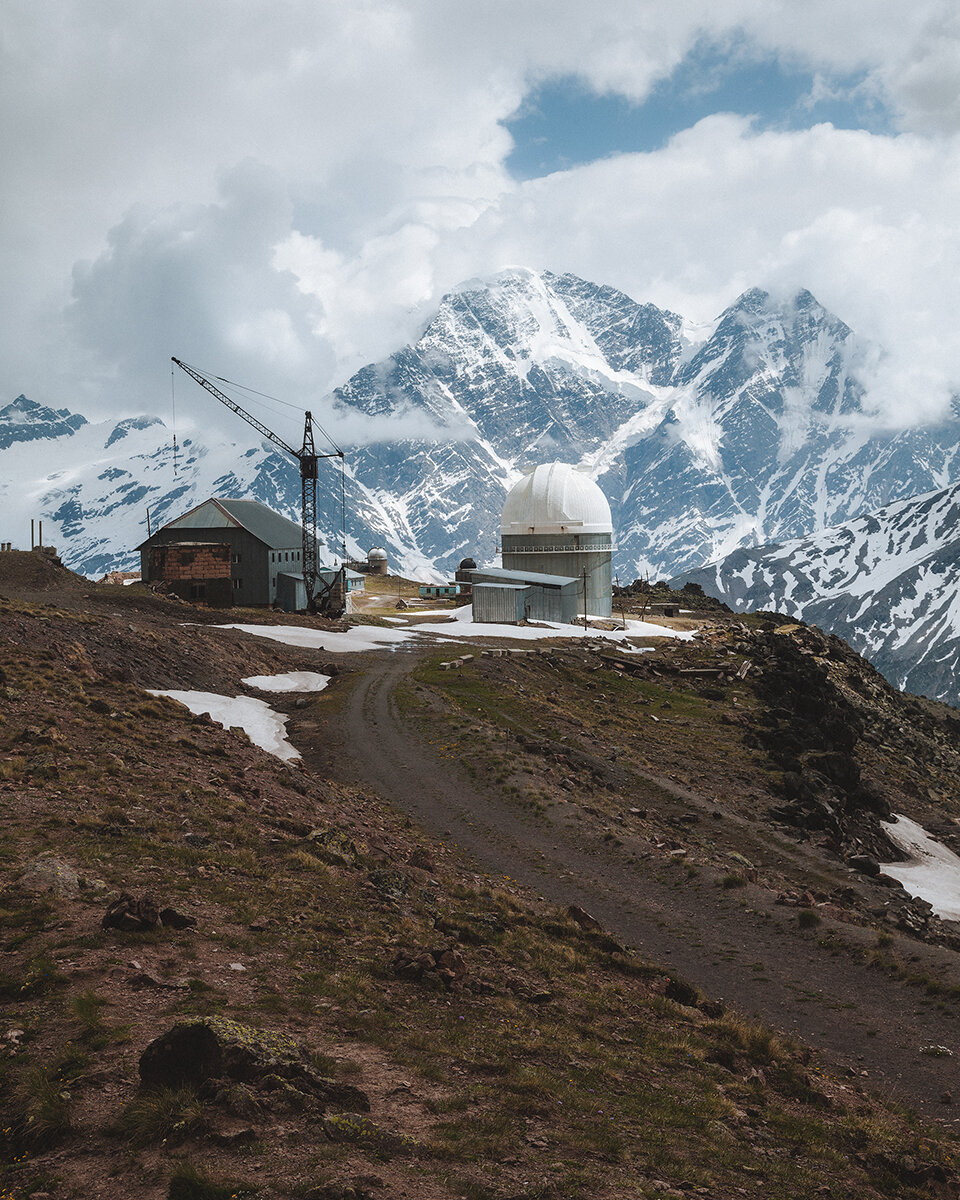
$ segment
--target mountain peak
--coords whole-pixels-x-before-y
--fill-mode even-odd
[[[10,404],[0,410],[0,449],[4,449],[16,443],[71,435],[88,422],[80,414],[73,414],[67,409],[54,410],[29,399],[22,393]]]

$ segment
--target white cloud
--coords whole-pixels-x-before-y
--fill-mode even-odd
[[[841,317],[890,351],[871,376],[873,395],[886,412],[926,416],[960,378],[960,346],[952,328],[958,288],[956,213],[960,199],[960,28],[946,0],[806,0],[727,0],[691,5],[570,0],[474,0],[360,0],[320,5],[310,1],[131,5],[115,0],[57,5],[57,21],[35,0],[12,0],[6,9],[0,70],[0,103],[11,118],[0,135],[6,209],[0,395],[136,410],[162,407],[171,352],[302,403],[414,334],[444,289],[510,262],[583,274],[704,321],[747,286],[808,287]],[[742,118],[710,117],[656,153],[617,157],[518,186],[504,169],[512,141],[503,123],[537,81],[576,72],[590,86],[640,100],[701,40],[728,41],[742,53],[775,53],[816,73],[825,96],[842,73],[863,76],[861,87],[884,99],[904,132],[891,138],[819,128],[797,133],[755,133]]]

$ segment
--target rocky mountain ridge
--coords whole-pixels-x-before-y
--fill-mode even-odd
[[[790,613],[838,635],[863,654],[898,687],[960,705],[960,484],[891,504],[874,513],[834,526],[814,535],[756,549],[741,548],[716,563],[685,574],[682,581],[696,583],[738,611],[769,609]]]

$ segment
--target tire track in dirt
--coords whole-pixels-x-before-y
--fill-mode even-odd
[[[376,659],[354,682],[340,712],[322,732],[336,777],[373,789],[433,834],[465,852],[482,870],[529,887],[539,896],[560,906],[577,903],[594,914],[614,936],[713,995],[822,1051],[824,1066],[852,1088],[861,1087],[920,1110],[926,1119],[952,1123],[951,1109],[940,1103],[940,1095],[960,1085],[954,1059],[920,1055],[919,1047],[934,1044],[960,1048],[960,1013],[954,1005],[945,1013],[925,1006],[919,993],[840,949],[839,954],[818,944],[818,931],[802,931],[755,888],[750,901],[770,912],[751,911],[702,875],[680,881],[662,879],[663,860],[628,861],[624,853],[568,823],[530,815],[492,790],[480,790],[451,762],[442,760],[412,724],[403,719],[396,702],[396,687],[417,663],[415,654],[399,652]],[[910,943],[919,967],[941,976],[960,974],[958,956],[942,948]],[[872,946],[876,934],[855,925],[836,925],[846,941]]]

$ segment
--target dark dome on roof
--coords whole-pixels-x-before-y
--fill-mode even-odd
[[[468,570],[477,569],[477,564],[473,558],[468,557],[461,561],[458,569],[463,570]]]

